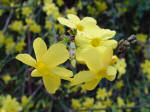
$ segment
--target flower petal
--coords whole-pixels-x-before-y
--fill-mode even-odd
[[[113,49],[115,49],[117,46],[117,41],[115,40],[107,40],[103,42],[103,46],[110,47]]]
[[[85,33],[90,35],[90,38],[96,37],[103,38],[101,39],[105,40],[109,39],[115,36],[116,32],[111,30],[107,29],[100,28],[100,27],[94,24],[87,24],[84,30]]]
[[[84,51],[80,52],[80,56],[79,54],[78,57],[81,61],[85,62],[89,69],[94,72],[96,73],[103,69],[104,69],[111,63],[112,57],[112,53],[113,55],[112,49],[108,49],[105,47],[100,47],[98,48],[90,48]]]
[[[116,32],[108,29],[101,29],[101,31],[99,33],[101,34],[101,38],[105,38],[105,40],[109,39],[115,36]]]
[[[65,45],[58,43],[59,44],[54,44],[50,47],[45,55],[44,55],[42,60],[52,68],[57,66],[58,65],[64,63],[68,58],[69,60],[69,54],[68,50],[67,50]]]
[[[58,19],[59,23],[67,26],[71,28],[75,28],[75,25],[71,22],[69,22],[71,21],[62,17],[59,17]]]
[[[69,22],[70,21],[76,25],[76,24],[80,23],[80,19],[75,15],[71,14],[68,14],[67,17],[69,18]]]
[[[72,78],[69,78],[73,76],[73,75],[72,71],[68,70],[64,68],[58,67],[54,67],[56,68],[52,68],[50,71],[51,73],[56,75],[60,77],[61,79],[70,80]]]
[[[45,75],[47,76],[43,76],[43,79],[44,85],[46,89],[50,94],[54,94],[56,91],[56,89],[57,91],[60,86],[61,82],[60,78],[53,75]]]
[[[31,76],[34,77],[39,77],[44,76],[39,72],[36,70],[38,69],[34,69],[31,73]]]
[[[47,47],[44,41],[40,38],[36,38],[33,43],[33,46],[36,57],[37,61],[41,60],[41,57],[46,53],[47,49]]]
[[[111,81],[112,81],[116,78],[117,70],[116,68],[112,66],[108,66],[106,71],[106,75],[105,78]]]
[[[97,23],[97,22],[94,18],[90,17],[84,17],[81,21],[81,22],[86,23],[91,23],[96,25]]]
[[[24,63],[25,64],[29,65],[33,67],[37,66],[36,65],[36,60],[33,58],[28,54],[20,54],[16,56],[16,59]]]
[[[96,79],[94,79],[90,81],[85,83],[82,87],[87,90],[91,90],[95,89],[98,84],[100,80]]]
[[[84,30],[85,34],[90,38],[97,37],[101,37],[101,33],[100,35],[101,31],[100,33],[101,28],[95,24],[91,23],[85,23],[87,22],[81,24],[83,24],[84,27],[85,25]]]
[[[83,33],[78,33],[76,37],[75,36],[75,41],[76,45],[80,47],[81,48],[86,48],[86,46],[88,46],[90,38],[88,38],[88,36]]]
[[[82,71],[78,73],[74,76],[74,77],[71,82],[71,85],[75,85],[80,84],[84,82],[87,82],[93,79],[95,75],[93,72],[87,71]]]
[[[80,48],[77,48],[76,53],[76,60],[81,64],[85,64],[84,57],[82,57],[82,51],[84,54],[84,50]]]

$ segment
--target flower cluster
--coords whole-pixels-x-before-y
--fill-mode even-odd
[[[82,84],[83,83],[82,87],[88,90],[92,90],[97,86],[101,79],[105,78],[111,81],[112,81],[115,79],[117,71],[115,67],[114,68],[113,55],[113,49],[115,49],[117,45],[117,41],[116,41],[113,39],[112,39],[116,32],[111,30],[107,29],[100,28],[97,24],[96,20],[90,17],[86,17],[81,20],[76,16],[71,14],[69,14],[67,15],[68,19],[62,18],[63,17],[58,18],[58,21],[62,24],[67,26],[73,29],[77,30],[77,34],[75,36],[75,43],[77,47],[76,52],[76,60],[81,64],[86,64],[89,70],[83,71],[78,72],[80,73],[75,74],[74,78],[72,80],[72,85]]]
[[[16,98],[12,98],[12,96],[10,95],[5,96],[1,95],[0,96],[0,112],[20,112],[24,109],[22,108],[27,108],[25,109],[26,111],[33,107],[33,103],[31,99],[32,98],[28,98],[27,96],[24,96],[22,97],[20,103]]]
[[[84,89],[88,90],[92,90],[97,86],[101,79],[105,78],[111,81],[113,81],[114,80],[116,76],[117,70],[114,63],[115,63],[113,53],[113,49],[115,49],[117,45],[117,41],[113,39],[112,39],[116,32],[111,30],[107,29],[100,28],[97,24],[96,20],[90,17],[86,17],[81,20],[76,16],[72,14],[68,14],[68,19],[61,17],[57,19],[60,23],[65,25],[73,29],[73,30],[77,30],[77,34],[75,36],[75,43],[77,48],[76,51],[76,59],[79,63],[87,65],[87,66],[89,70],[81,71],[78,73],[73,77],[73,75],[72,71],[66,69],[58,66],[59,65],[63,63],[69,59],[69,53],[65,45],[58,43],[53,45],[49,48],[48,49],[44,41],[40,38],[35,39],[33,43],[33,46],[36,57],[36,60],[29,55],[27,54],[20,54],[16,56],[16,59],[20,60],[22,62],[35,68],[32,72],[30,76],[37,77],[42,77],[44,84],[46,88],[49,93],[55,93],[58,88],[60,87],[61,79],[63,79],[71,81],[71,85],[74,86],[72,85],[83,84],[81,85]]]
[[[150,32],[148,27],[150,22],[149,10],[150,2],[147,0],[85,0],[0,0],[0,66],[0,112],[45,112],[80,111],[87,112],[91,111],[96,112],[105,112],[109,111],[118,112],[149,112],[150,90]],[[18,60],[30,66],[32,67],[29,67],[18,62]],[[18,59],[17,61],[14,57]]]

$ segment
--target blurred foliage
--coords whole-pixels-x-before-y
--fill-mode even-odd
[[[77,111],[90,112],[150,112],[150,37],[150,0],[54,0],[49,4],[44,4],[45,1],[41,0],[1,0],[0,3],[0,71],[0,112],[38,112],[36,111],[45,112],[75,112]],[[79,87],[71,87],[65,81],[60,89],[53,95],[47,93],[40,79],[38,78],[31,78],[30,74],[32,69],[13,58],[20,52],[26,52],[34,56],[32,45],[33,41],[36,37],[42,37],[49,46],[59,41],[67,45],[71,52],[71,48],[68,42],[72,41],[72,37],[67,36],[70,32],[65,33],[65,27],[57,22],[57,18],[62,16],[63,17],[70,13],[75,14],[82,18],[88,16],[96,19],[100,27],[115,30],[117,33],[115,38],[119,43],[122,40],[126,40],[133,34],[137,35],[137,42],[130,45],[120,53],[117,54],[119,58],[125,59],[125,62],[118,65],[120,68],[126,64],[125,74],[114,81],[110,82],[104,79],[94,91],[87,91],[83,90]],[[66,68],[71,69],[75,73],[86,68],[78,64],[74,65],[74,58],[72,58],[71,64],[65,63]],[[78,69],[76,70],[74,66]]]

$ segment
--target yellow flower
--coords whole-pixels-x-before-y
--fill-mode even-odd
[[[43,8],[43,12],[44,10],[47,14],[48,15],[52,14],[56,7],[54,3],[49,3],[51,4],[45,4]]]
[[[28,109],[33,107],[33,102],[32,102],[30,97],[28,98],[27,96],[23,96],[21,99],[21,106],[27,109],[28,107]]]
[[[89,97],[85,98],[85,102],[84,100],[83,105],[85,108],[91,108],[93,106],[94,102],[94,98],[87,98]]]
[[[53,0],[44,0],[44,4],[48,4],[52,3]]]
[[[57,29],[60,33],[64,33],[65,31],[64,27],[63,26],[59,24],[55,24],[56,31]]]
[[[116,88],[121,89],[124,85],[123,80],[121,80],[116,83]]]
[[[3,112],[19,112],[23,109],[22,108],[19,103],[19,102],[16,101],[16,98],[12,98],[9,94],[8,97],[7,95],[4,101],[3,99],[2,105],[2,109],[6,111]]]
[[[25,19],[26,23],[29,27],[29,31],[33,32],[34,33],[40,33],[41,31],[41,26],[36,23],[35,21],[30,18],[26,18],[28,19]]]
[[[139,42],[146,43],[147,39],[148,36],[145,34],[140,33],[140,34],[135,35],[137,36],[137,41]]]
[[[60,6],[64,5],[64,1],[62,0],[57,0],[57,1],[58,6],[62,7]]]
[[[52,28],[52,23],[50,21],[46,21],[45,24],[45,28],[49,29],[50,31]]]
[[[109,52],[112,52],[108,50],[106,50],[108,51],[104,53],[102,52],[101,56],[96,52],[94,50],[90,50],[88,54],[84,54],[87,55],[82,57],[85,57],[85,61],[89,69],[89,71],[82,71],[76,74],[72,80],[72,85],[75,85],[80,84],[84,82],[86,83],[82,86],[85,89],[89,90],[93,90],[98,84],[102,78],[105,78],[111,81],[113,81],[115,79],[117,71],[116,68],[110,65],[111,61],[108,60],[110,60],[109,57]],[[102,60],[105,60],[105,62],[103,65]],[[112,58],[111,55],[110,58]]]
[[[111,107],[112,105],[112,101],[108,98],[104,101],[103,102],[106,107]]]
[[[87,5],[87,10],[90,15],[92,15],[99,16],[97,15],[101,12],[99,11],[97,11],[96,7],[90,6],[92,5]]]
[[[7,74],[2,77],[2,78],[5,83],[5,84],[9,84],[7,83],[11,80],[11,76],[8,74]]]
[[[26,24],[30,26],[31,25],[35,23],[35,21],[34,21],[30,18],[26,18],[25,20]]]
[[[58,65],[63,63],[69,58],[69,54],[66,48],[63,44],[56,44],[52,45],[48,50],[47,47],[45,43],[41,38],[38,38],[34,40],[33,47],[35,52],[36,58],[36,60],[33,58],[28,54],[20,54],[16,56],[16,60],[17,59],[22,62],[35,68],[32,72],[31,75],[31,76],[36,77],[42,77],[44,84],[48,92],[52,94],[59,88],[61,81],[61,79],[70,80],[70,77],[72,77],[72,72],[64,68],[58,67]]]
[[[72,14],[77,15],[77,13],[74,7],[70,8],[72,9],[67,9],[66,12],[66,14]]]
[[[28,16],[32,13],[33,9],[32,7],[23,7],[22,10],[22,15]]]
[[[40,33],[41,31],[41,26],[35,23],[31,25],[29,29],[31,32],[36,33]]]
[[[5,46],[6,44],[5,49],[6,54],[9,54],[7,53],[14,51],[12,49],[14,48],[15,44],[15,43],[12,38],[9,38],[5,39]]]
[[[75,15],[71,14],[69,14],[67,15],[68,19],[62,18],[64,17],[59,17],[58,20],[61,24],[66,25],[66,26],[71,28],[76,29],[79,31],[83,32],[85,28],[86,27],[92,25],[96,25],[96,20],[90,17],[86,17],[81,20]]]
[[[79,63],[86,63],[85,58],[89,54],[93,54],[89,52],[91,51],[91,50],[96,52],[96,54],[105,54],[103,53],[107,52],[107,56],[106,54],[101,61],[104,62],[105,60],[109,61],[112,60],[113,49],[116,48],[117,44],[117,41],[113,40],[112,37],[117,33],[114,31],[112,31],[108,29],[104,29],[100,28],[96,25],[86,25],[84,29],[84,33],[78,33],[76,37],[75,38],[75,42],[78,48],[77,47],[76,58]],[[87,61],[90,60],[89,58]],[[82,55],[85,54],[84,56]]]
[[[150,60],[145,59],[147,60],[143,61],[145,62],[141,64],[142,71],[145,75],[146,73],[146,76],[149,80],[150,78]]]
[[[97,7],[99,12],[105,11],[107,8],[107,4],[105,2],[95,1],[96,7]]]
[[[72,99],[72,106],[74,109],[78,109],[82,107],[81,106],[80,100],[74,99]]]
[[[150,75],[150,60],[145,59],[147,60],[143,61],[145,62],[141,64],[141,66],[143,73],[147,74],[148,72]]]
[[[118,78],[119,79],[122,75],[126,73],[126,66],[127,66],[124,58],[120,58],[122,59],[118,59],[118,60],[115,65],[115,66],[119,73]]]
[[[15,48],[15,51],[18,52],[22,52],[23,51],[25,46],[26,46],[26,42],[25,44],[24,40],[20,41],[22,42],[18,42]]]
[[[44,10],[49,17],[51,14],[51,17],[54,17],[52,18],[57,19],[60,15],[58,7],[53,3],[51,1],[49,2],[45,2],[43,8],[43,12]]]
[[[117,97],[117,103],[119,107],[121,107],[125,106],[125,102],[124,101],[121,97]]]
[[[107,96],[106,88],[101,88],[103,89],[99,88],[96,93],[96,97],[97,99],[101,99],[104,100]]]
[[[15,21],[11,24],[9,26],[10,29],[19,33],[21,33],[23,28],[23,24],[22,21],[19,21],[17,20]]]

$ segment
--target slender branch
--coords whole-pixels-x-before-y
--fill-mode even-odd
[[[14,12],[14,10],[11,10],[7,19],[5,23],[4,27],[2,31],[4,33],[7,29],[9,23],[11,19]]]
[[[31,43],[31,34],[28,30],[27,35],[27,43],[28,49],[28,53],[30,53]]]

